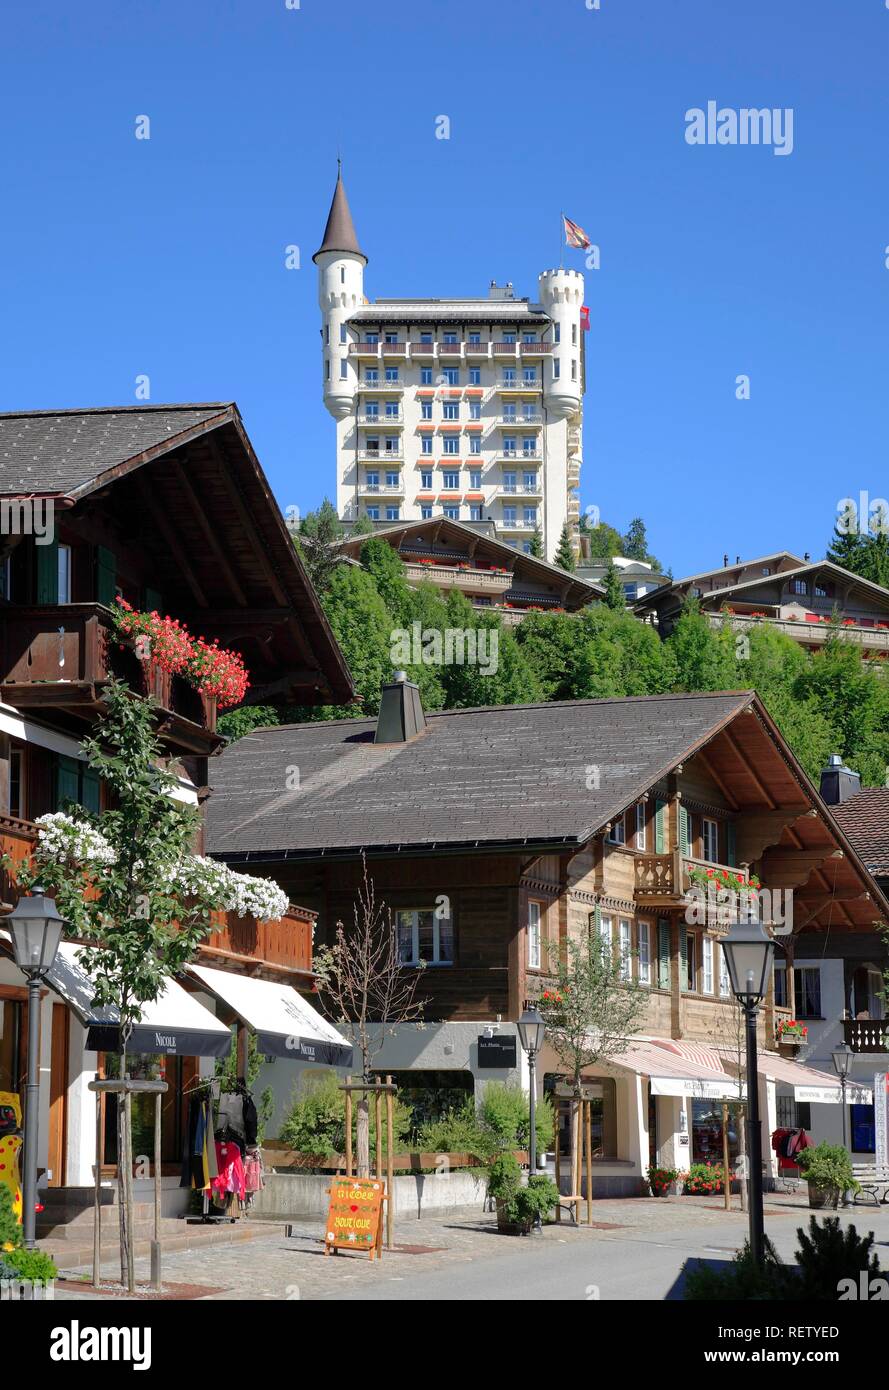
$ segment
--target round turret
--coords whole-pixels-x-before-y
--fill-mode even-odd
[[[544,271],[538,276],[540,304],[553,321],[553,351],[544,373],[544,397],[547,408],[554,416],[565,418],[574,415],[580,408],[582,394],[581,311],[584,299],[584,276],[577,270],[560,268]]]
[[[318,293],[322,319],[322,363],[324,403],[334,417],[344,417],[352,411],[357,382],[356,366],[349,358],[350,333],[346,321],[364,302],[363,274],[367,259],[359,245],[345,192],[340,164],[338,160],[338,177],[321,245],[313,257],[318,269]]]

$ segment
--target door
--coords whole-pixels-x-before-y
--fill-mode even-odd
[[[69,1054],[69,1013],[66,1005],[58,1002],[53,1004],[52,1012],[48,1154],[48,1187],[60,1187],[65,1185],[66,1175],[67,1106]]]

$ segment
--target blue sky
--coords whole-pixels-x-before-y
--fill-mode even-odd
[[[281,504],[309,508],[334,489],[334,426],[321,401],[314,252],[327,214],[339,145],[356,226],[368,256],[368,296],[482,294],[493,277],[533,296],[538,272],[557,262],[562,207],[601,247],[602,269],[586,274],[590,316],[581,501],[621,528],[642,513],[655,552],[680,575],[720,561],[724,551],[750,556],[781,548],[823,554],[841,496],[861,490],[887,497],[887,308],[889,224],[889,9],[878,0],[601,0],[598,12],[581,0],[387,0],[302,0],[298,11],[277,0],[92,0],[84,7],[47,0],[7,0],[0,57],[0,160],[4,213],[0,225],[0,410],[135,403],[135,377],[149,374],[152,402],[235,399]],[[684,113],[711,100],[723,107],[793,108],[794,152],[782,158],[769,147],[689,146]],[[285,269],[286,245],[301,247],[302,270]],[[451,117],[450,141],[433,138],[437,115]],[[136,116],[149,115],[151,140],[134,138]],[[750,400],[735,399],[738,375],[750,375]],[[565,250],[566,262],[583,269],[582,253]]]

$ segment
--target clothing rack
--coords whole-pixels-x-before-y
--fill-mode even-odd
[[[221,1093],[222,1078],[218,1077],[203,1077],[197,1076],[182,1091],[183,1096],[205,1091],[209,1092],[209,1098],[212,1103],[218,1101]],[[210,1215],[210,1199],[208,1189],[202,1189],[202,1214],[193,1216],[185,1216],[186,1224],[192,1224],[213,1225],[228,1222],[233,1223],[236,1218],[223,1215]]]

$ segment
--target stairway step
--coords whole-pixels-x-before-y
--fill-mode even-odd
[[[161,1237],[162,1254],[204,1248],[209,1245],[229,1245],[241,1243],[270,1234],[270,1223],[254,1223],[239,1221],[233,1225],[215,1226],[188,1225],[183,1222],[178,1223],[182,1229],[182,1234]],[[71,1270],[92,1264],[93,1254],[92,1244],[50,1240],[40,1240],[39,1249],[53,1257],[60,1270]],[[119,1255],[119,1244],[117,1240],[106,1242],[103,1237],[100,1254],[102,1261],[114,1260]],[[150,1254],[150,1240],[138,1238],[133,1244],[134,1258],[147,1258]]]

